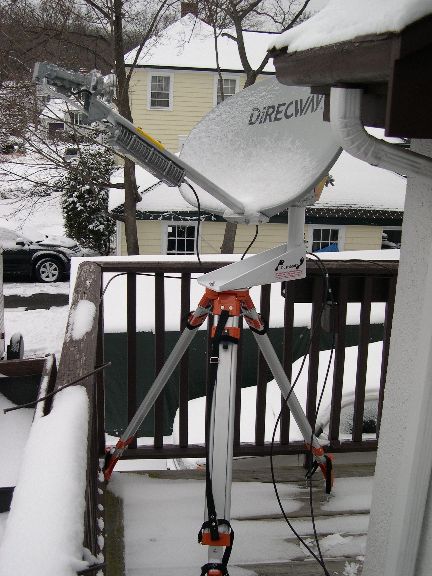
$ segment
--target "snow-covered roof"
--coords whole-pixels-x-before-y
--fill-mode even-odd
[[[311,208],[326,208],[335,207],[343,209],[349,208],[399,211],[403,211],[404,207],[406,184],[406,179],[396,174],[380,168],[374,167],[354,157],[343,151],[336,164],[329,171],[335,181],[334,186],[330,185],[324,188],[320,198]]]
[[[330,172],[335,181],[334,185],[325,187],[319,200],[314,204],[314,208],[368,209],[377,210],[403,211],[405,198],[406,179],[396,174],[383,169],[372,166],[351,156],[347,152],[343,152]],[[161,182],[155,186],[157,179],[142,168],[137,165],[136,170],[137,183],[143,199],[137,204],[137,210],[144,212],[157,212],[164,213],[197,211],[184,200],[177,188],[169,187]],[[110,211],[124,203],[124,190],[112,189],[110,195]],[[383,130],[370,129],[374,135],[379,136],[383,134]],[[113,181],[123,180],[120,172]],[[142,194],[148,187],[152,187],[147,193]]]
[[[193,15],[188,14],[165,29],[141,55],[138,61],[138,65],[165,68],[188,68],[217,70],[216,63],[213,28]],[[244,37],[247,56],[252,67],[256,69],[266,55],[268,43],[275,34],[255,32],[244,32]],[[218,49],[220,66],[221,70],[243,71],[236,42],[225,36],[218,36]],[[125,56],[125,64],[132,64],[136,53],[136,48]],[[269,61],[264,70],[268,72],[274,72],[274,65]]]
[[[47,103],[43,109],[40,115],[41,118],[50,120],[59,121],[63,121],[65,118],[65,114],[69,111],[75,111],[80,110],[79,106],[61,99],[57,98],[51,98]]]
[[[323,9],[301,24],[271,39],[267,49],[280,49],[288,47],[288,52],[295,52],[351,40],[363,36],[368,35],[399,32],[412,23],[432,13],[432,0],[378,0],[331,0]]]
[[[195,208],[186,202],[176,187],[170,187],[162,182],[158,182],[157,178],[140,166],[136,165],[136,179],[139,192],[142,196],[142,200],[137,203],[137,211],[156,212],[180,212],[195,211]],[[109,210],[111,211],[124,203],[125,198],[124,189],[111,189],[109,196]],[[122,170],[118,170],[112,177],[112,182],[119,182],[123,180]]]

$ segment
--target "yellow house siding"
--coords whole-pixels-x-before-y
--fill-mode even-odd
[[[345,228],[345,240],[343,250],[374,250],[381,249],[382,227],[374,226],[347,225]]]
[[[287,241],[287,224],[264,224],[259,226],[259,233],[250,253],[256,253],[264,251]],[[225,230],[225,222],[203,222],[201,228],[201,252],[204,254],[220,253],[220,248],[222,244]],[[234,248],[234,253],[243,253],[251,241],[255,233],[255,226],[242,224],[238,224]]]
[[[286,243],[287,239],[287,224],[277,223],[271,224],[267,223],[259,225],[259,230],[258,235],[251,249],[251,253],[258,253],[269,249],[281,244]],[[256,229],[254,225],[238,224],[234,248],[234,253],[243,253],[251,242],[255,234]]]
[[[363,226],[345,225],[343,250],[376,250],[381,248],[382,227],[376,226]],[[162,239],[164,235],[164,227],[170,222],[156,221],[146,221],[138,220],[137,226],[140,254],[163,254]],[[287,224],[278,223],[268,224],[259,225],[258,236],[250,253],[258,253],[287,242]],[[200,229],[200,250],[202,254],[219,254],[225,230],[225,222],[216,222],[202,221]],[[234,253],[243,253],[251,241],[255,233],[255,225],[238,224],[234,248]],[[124,224],[120,223],[120,255],[126,255],[127,253]],[[308,225],[305,225],[305,234],[308,238]]]
[[[220,248],[222,244],[224,234],[225,226],[225,222],[211,222],[205,221],[201,223],[200,231],[201,239],[200,245],[200,249],[203,254],[216,254],[220,253]]]
[[[165,147],[172,152],[179,152],[179,137],[188,135],[192,129],[214,106],[216,72],[189,71],[162,69],[138,69],[134,72],[131,83],[130,98],[133,118],[135,126],[140,126],[143,130],[162,142]],[[148,89],[150,77],[159,73],[171,75],[172,81],[172,109],[161,110],[149,109],[148,102]],[[245,75],[238,75],[240,89],[245,84]]]
[[[140,254],[144,254],[148,255],[161,253],[161,221],[147,221],[137,220],[137,231]],[[121,255],[127,255],[126,239],[124,225],[122,222],[120,228],[121,240],[120,245]]]

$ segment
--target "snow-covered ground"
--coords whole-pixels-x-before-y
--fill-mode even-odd
[[[188,576],[206,562],[206,549],[197,544],[196,535],[202,524],[205,489],[204,482],[195,480],[162,480],[140,475],[129,475],[114,473],[109,488],[123,500],[125,524],[125,556],[128,576],[148,575],[169,576],[173,571],[180,576]],[[234,576],[251,576],[256,572],[243,567],[256,563],[268,562],[277,563],[308,558],[308,552],[296,540],[283,520],[279,518],[279,510],[271,483],[242,482],[233,484],[232,499],[232,525],[235,532],[235,542],[230,562],[230,573]],[[322,517],[318,519],[316,525],[322,551],[327,558],[362,557],[365,550],[368,513],[335,517]],[[328,511],[335,510],[367,511],[370,507],[372,478],[346,478],[337,480],[331,500],[321,506]],[[308,489],[281,483],[279,492],[288,517],[302,506],[300,499],[307,494]],[[303,518],[292,521],[295,528],[301,535],[307,536],[311,534],[311,521]],[[357,562],[346,562],[344,575],[358,574],[354,569],[359,567]],[[258,516],[277,517],[272,520],[258,520]],[[307,538],[307,543],[313,547],[312,539]]]
[[[198,481],[161,481],[148,478],[114,474],[112,488],[115,493],[124,497],[126,549],[128,574],[133,575],[144,572],[165,575],[174,568],[184,575],[205,562],[205,550],[196,544],[196,531],[201,522],[204,490],[203,483]],[[285,541],[285,528],[281,521],[273,521],[251,551],[250,541],[257,529],[256,521],[246,518],[258,514],[270,515],[277,513],[270,485],[248,483],[234,488],[233,499],[234,528],[240,523],[232,563],[246,565],[264,558],[282,562],[292,558],[304,558],[306,554],[294,540]],[[6,314],[6,323],[25,335],[27,354],[42,355],[47,352],[59,351],[63,340],[68,307],[57,307],[46,310],[9,309]],[[363,555],[365,542],[364,530],[353,517],[340,519],[321,519],[317,529],[323,536],[323,548],[329,557],[345,554]],[[344,480],[338,482],[334,497],[328,505],[336,510],[348,505],[352,509],[366,510],[370,495],[370,482],[359,479],[350,481]],[[0,434],[2,424],[7,424],[6,436],[13,437],[17,441],[15,456],[23,450],[31,419],[31,411],[0,414]],[[18,458],[11,458],[3,444],[1,448],[0,461],[11,463],[10,469],[2,471],[5,482],[15,484],[17,476],[25,487],[29,472],[27,467],[19,472]],[[21,523],[25,521],[20,512],[4,536],[7,514],[0,514],[0,541],[15,550],[15,534],[23,530]],[[191,441],[202,441],[202,426],[203,399],[190,402]],[[268,438],[277,414],[280,396],[274,382],[268,385],[266,434]],[[242,424],[242,440],[251,435],[247,421],[253,419],[256,390],[252,387],[244,390],[242,405],[246,419]],[[347,349],[346,392],[352,392],[353,377],[355,373],[356,349]],[[287,486],[281,488],[288,512],[295,512],[299,506],[294,489]],[[74,542],[70,548],[71,554],[67,563],[68,570],[79,566],[80,550]],[[379,343],[370,346],[369,360],[373,369],[380,354]],[[37,538],[33,538],[26,527],[27,541],[35,543],[31,558],[39,563],[41,556],[37,549]],[[303,378],[299,380],[296,392],[303,403],[305,394],[306,366]],[[4,552],[1,574],[6,576],[12,561],[9,553]],[[181,543],[175,523],[170,523],[170,513],[182,519]],[[25,502],[29,492],[22,491],[19,511],[23,505],[33,511],[35,505]],[[295,523],[302,533],[309,534],[311,529],[303,519]],[[372,370],[368,390],[376,394],[377,383]],[[230,572],[235,576],[247,575],[253,572],[236,567]],[[6,284],[6,293],[13,294],[21,285]],[[23,290],[28,295],[39,288],[28,283]],[[330,386],[324,397],[323,416],[329,400]],[[325,369],[328,353],[323,352],[320,370]],[[20,572],[16,563],[15,574],[24,574],[29,566],[24,563]],[[73,511],[67,507],[65,519],[74,518]],[[68,285],[63,283],[56,286],[59,291],[66,292]],[[53,521],[48,529],[59,532],[59,526]],[[115,288],[111,297],[115,299],[121,297]],[[177,554],[167,554],[166,549],[177,549]],[[59,494],[57,500],[66,502],[66,496]],[[172,281],[168,284],[175,292],[176,282]],[[45,288],[48,292],[57,290],[51,286]],[[134,466],[130,462],[123,464],[124,468]],[[309,316],[303,312],[298,318]],[[298,433],[293,426],[293,437]],[[119,310],[111,306],[105,309]],[[36,487],[32,484],[32,495]],[[57,467],[57,461],[51,465]]]
[[[51,182],[60,175],[60,169],[48,159],[53,158],[60,163],[61,159],[61,150],[42,150],[43,154],[29,151],[24,155],[18,153],[0,157],[0,226],[22,231],[24,235],[33,238],[41,234],[56,235],[64,235],[63,221],[58,194],[46,195],[39,195],[33,191],[40,192],[45,184]]]

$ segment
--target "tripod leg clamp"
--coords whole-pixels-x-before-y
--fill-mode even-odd
[[[226,519],[217,520],[217,526],[224,526],[229,530],[226,532],[222,532],[218,531],[217,538],[215,536],[210,530],[211,526],[211,522],[209,521],[204,522],[198,535],[198,541],[199,543],[213,547],[220,546],[225,548],[221,563],[208,563],[201,567],[201,576],[229,576],[227,567],[231,553],[234,540],[234,532],[230,524]]]
[[[222,564],[218,563],[207,563],[201,567],[201,576],[229,576],[229,574],[226,566]]]

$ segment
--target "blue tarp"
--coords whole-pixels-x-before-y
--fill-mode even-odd
[[[317,253],[324,252],[339,252],[338,244],[336,243],[335,243],[330,244],[330,245],[315,251],[313,251]]]

